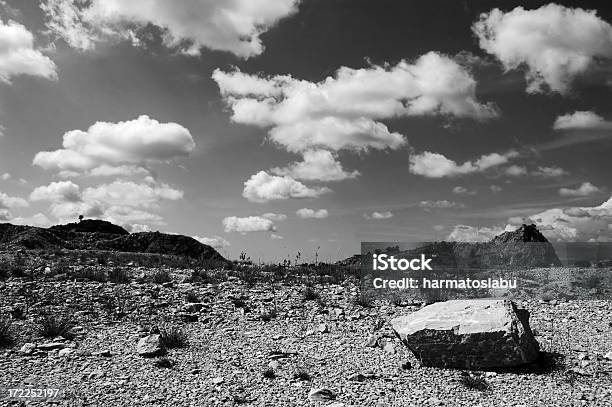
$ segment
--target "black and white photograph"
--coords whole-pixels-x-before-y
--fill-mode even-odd
[[[121,406],[536,407],[612,406],[612,2],[601,0],[0,0],[0,406]]]

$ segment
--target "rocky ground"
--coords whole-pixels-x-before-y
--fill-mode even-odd
[[[58,263],[57,256],[43,256],[21,276],[9,275],[0,280],[0,316],[11,317],[11,342],[0,349],[0,387],[58,387],[64,389],[63,397],[53,403],[69,406],[93,405],[214,406],[250,405],[259,406],[311,405],[344,406],[612,406],[612,304],[610,300],[551,300],[527,299],[518,303],[531,312],[531,325],[543,350],[549,355],[541,368],[520,372],[467,373],[459,371],[423,367],[394,336],[387,321],[420,308],[419,303],[364,298],[354,281],[312,280],[310,285],[293,281],[253,281],[244,273],[212,272],[195,274],[189,269],[139,266],[136,262],[121,266],[86,261],[80,265]],[[143,357],[138,352],[139,339],[157,334],[159,327],[167,344],[165,356]],[[64,337],[43,337],[40,328],[43,317],[56,323],[64,319],[71,321]],[[0,405],[28,405],[37,403],[1,400]],[[114,273],[116,282],[106,281]]]

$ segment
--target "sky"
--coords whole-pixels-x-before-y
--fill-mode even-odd
[[[280,261],[300,255],[302,261],[341,259],[359,252],[361,241],[485,240],[525,223],[534,223],[552,241],[612,241],[611,169],[612,133],[612,7],[604,1],[569,2],[342,0],[187,0],[169,3],[162,0],[19,0],[0,0],[0,222],[43,226],[74,221],[80,216],[110,220],[133,232],[155,230],[192,236],[234,259],[243,252],[254,261]]]

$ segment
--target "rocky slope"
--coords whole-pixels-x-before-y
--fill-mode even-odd
[[[78,223],[53,226],[47,229],[30,226],[22,226],[5,223],[0,223],[0,249],[38,249],[57,250],[61,249],[70,250],[105,250],[136,253],[150,253],[179,256],[199,260],[205,260],[225,262],[226,260],[213,248],[187,236],[167,234],[156,232],[128,233],[124,228],[102,220],[84,220]]]

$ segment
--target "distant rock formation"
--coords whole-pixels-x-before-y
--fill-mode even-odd
[[[47,229],[30,226],[13,225],[8,223],[0,223],[0,249],[40,249],[55,250],[59,249],[72,250],[104,250],[128,252],[147,253],[181,256],[199,260],[228,261],[212,247],[201,243],[191,237],[155,232],[147,232],[131,234],[123,228],[106,221],[98,220],[84,220],[80,222],[53,226]]]
[[[535,362],[539,355],[539,346],[530,328],[528,311],[517,308],[510,300],[496,299],[479,299],[475,300],[455,300],[435,303],[409,315],[401,316],[390,321],[396,334],[421,362],[425,366],[477,370],[515,367]]]

